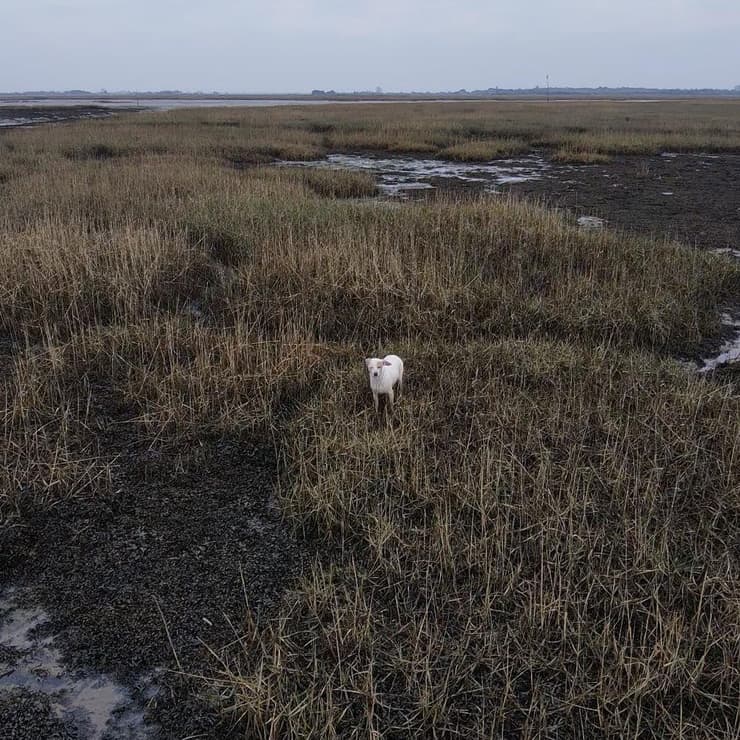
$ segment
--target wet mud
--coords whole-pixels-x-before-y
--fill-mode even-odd
[[[349,153],[351,154],[331,154],[320,160],[289,162],[280,162],[281,166],[292,167],[359,170],[372,174],[377,178],[379,192],[386,196],[406,198],[416,191],[430,191],[440,188],[467,188],[478,191],[495,192],[503,185],[544,177],[551,166],[541,155],[529,155],[486,162],[461,162],[405,156],[386,156]]]
[[[18,737],[17,721],[7,704],[37,708],[38,726],[28,725],[29,737],[42,738],[53,719],[79,740],[130,738],[228,737],[230,728],[224,725],[212,697],[206,697],[200,676],[213,665],[208,647],[219,648],[233,641],[247,608],[258,617],[270,611],[299,567],[299,553],[283,522],[275,497],[277,470],[273,450],[265,439],[183,439],[158,445],[138,435],[133,413],[110,387],[94,387],[91,424],[98,429],[99,454],[113,463],[111,492],[59,503],[48,511],[24,511],[19,522],[0,528],[0,697],[0,737]]]
[[[585,216],[603,219],[608,226],[622,230],[671,239],[704,249],[727,250],[740,250],[740,202],[738,186],[740,182],[740,154],[677,154],[656,156],[621,156],[603,165],[551,165],[545,177],[512,183],[506,187],[513,193],[539,199],[548,205],[565,209],[579,217]]]
[[[113,110],[100,106],[40,106],[36,107],[30,106],[16,106],[0,104],[0,130],[4,129],[24,127],[53,123],[60,123],[86,119],[104,118],[113,115]]]
[[[23,607],[24,596],[15,589],[9,588],[0,601],[0,726],[4,726],[7,737],[41,737],[41,731],[50,736],[86,737],[96,740],[104,738],[147,738],[152,734],[144,721],[143,707],[133,700],[130,691],[105,675],[85,670],[72,671],[65,665],[53,635],[44,630],[50,619],[39,607]],[[16,712],[29,714],[21,721],[14,714],[14,707]]]

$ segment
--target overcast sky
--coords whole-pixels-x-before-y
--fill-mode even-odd
[[[740,0],[431,0],[75,0],[0,0],[0,91],[68,89],[170,89],[235,92],[306,92],[314,88],[348,91],[381,87],[385,90],[444,90],[545,85],[547,74],[553,86],[733,87],[740,84]]]

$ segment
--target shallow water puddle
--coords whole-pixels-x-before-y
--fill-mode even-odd
[[[714,253],[727,255],[736,259],[740,259],[740,250],[728,247],[722,248],[716,248],[712,250]]]
[[[532,155],[483,163],[479,162],[470,163],[433,159],[425,159],[402,156],[394,157],[375,157],[351,154],[332,154],[321,160],[313,161],[281,162],[281,166],[293,166],[311,168],[346,169],[364,171],[377,175],[379,189],[389,195],[402,195],[404,191],[435,188],[433,181],[440,179],[476,184],[483,190],[489,192],[496,191],[499,185],[542,178],[550,168],[549,163],[540,156]]]
[[[43,635],[43,627],[49,619],[40,608],[24,608],[20,604],[22,594],[15,589],[8,589],[0,598],[0,692],[23,689],[41,693],[50,697],[53,710],[59,718],[73,726],[80,740],[130,740],[151,736],[151,730],[144,722],[144,713],[132,698],[130,691],[103,674],[71,671],[64,666],[60,652],[54,645],[54,636]]]
[[[583,229],[601,229],[605,227],[605,220],[601,218],[593,216],[580,216],[577,220],[578,226]]]
[[[697,369],[700,374],[707,373],[720,367],[740,361],[740,317],[735,317],[730,314],[724,313],[721,316],[721,322],[724,327],[731,327],[734,331],[734,335],[724,342],[716,354],[709,357],[702,358],[703,365]]]
[[[715,354],[701,358],[701,364],[696,364],[695,368],[699,374],[705,374],[724,366],[740,362],[740,314],[725,313],[721,314],[720,319],[723,327],[732,331],[730,337],[723,343]],[[726,247],[710,250],[715,253],[725,255],[731,258],[740,259],[740,250],[734,248]]]

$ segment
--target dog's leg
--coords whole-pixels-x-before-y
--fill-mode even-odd
[[[379,396],[377,393],[373,392],[373,397],[374,405],[376,413],[379,411]]]

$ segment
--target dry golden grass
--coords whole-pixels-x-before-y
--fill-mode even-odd
[[[740,269],[728,259],[618,233],[579,231],[557,212],[496,198],[441,198],[392,206],[368,199],[374,183],[362,175],[253,166],[272,156],[314,156],[340,141],[465,151],[502,139],[551,146],[592,158],[627,145],[662,147],[678,130],[686,141],[733,149],[739,137],[733,104],[567,105],[499,104],[191,111],[7,133],[0,136],[0,331],[16,348],[4,354],[0,516],[13,519],[69,496],[93,497],[107,486],[112,460],[91,410],[101,386],[114,391],[142,438],[177,446],[212,434],[267,434],[281,453],[281,498],[288,521],[317,555],[276,612],[257,625],[251,615],[210,675],[223,709],[251,737],[733,737],[740,733],[738,508],[740,504],[740,402],[731,384],[691,377],[666,356],[718,332],[718,305],[740,292]],[[376,423],[361,366],[364,354],[397,351],[406,361],[407,384],[392,425]]]
[[[0,268],[4,273],[0,295],[1,325],[7,330],[54,325],[63,330],[92,323],[106,323],[115,318],[150,316],[160,304],[184,302],[198,285],[204,274],[211,269],[203,253],[188,245],[182,236],[167,234],[165,229],[134,222],[132,213],[132,221],[119,223],[115,229],[95,230],[81,220],[72,219],[64,221],[54,218],[39,221],[18,232],[0,234]]]
[[[591,150],[582,150],[570,148],[560,148],[551,154],[550,159],[555,162],[567,164],[604,164],[609,162],[613,159],[611,155]]]
[[[613,102],[520,102],[392,103],[380,105],[291,106],[271,108],[194,109],[167,113],[159,112],[32,131],[4,133],[0,148],[0,176],[19,165],[25,170],[54,155],[77,161],[127,160],[159,155],[216,156],[235,163],[258,163],[277,159],[298,160],[314,159],[330,151],[378,151],[422,154],[461,159],[489,158],[542,149],[548,152],[562,150],[603,155],[626,154],[655,154],[664,151],[740,151],[740,103],[734,100],[711,101]]]
[[[484,161],[497,158],[508,157],[528,152],[530,148],[529,144],[521,139],[496,139],[492,140],[475,140],[453,145],[441,150],[438,154],[445,159],[464,161]]]
[[[226,708],[243,719],[246,737],[330,737],[407,736],[446,737],[627,735],[729,737],[740,729],[737,707],[738,674],[731,667],[737,658],[737,554],[728,546],[737,533],[736,509],[740,503],[739,399],[727,390],[692,379],[672,365],[647,356],[545,342],[504,340],[461,347],[394,346],[406,359],[411,384],[392,428],[375,428],[360,371],[352,355],[337,363],[321,390],[291,423],[284,447],[289,482],[283,494],[292,521],[337,555],[330,563],[319,560],[287,597],[282,612],[261,628],[250,622],[240,644],[227,653],[216,685],[222,689]]]
[[[311,190],[322,196],[330,198],[359,198],[372,196],[377,194],[377,186],[374,178],[371,174],[363,172],[354,172],[346,170],[314,170],[306,170],[303,174],[304,181]]]
[[[0,237],[0,314],[6,330],[40,332],[49,324],[61,332],[93,323],[131,323],[197,301],[206,313],[247,321],[271,337],[296,325],[309,338],[371,341],[400,337],[446,338],[450,340],[499,335],[578,336],[616,344],[685,349],[718,328],[716,304],[737,288],[738,272],[729,261],[681,247],[604,232],[580,232],[558,214],[535,206],[485,198],[411,203],[400,209],[316,196],[317,182],[328,193],[331,173],[309,173],[262,168],[236,172],[217,162],[164,161],[158,155],[153,163],[71,163],[33,174],[9,193],[0,218],[7,225]],[[333,193],[345,195],[361,192],[368,180],[341,173]]]

